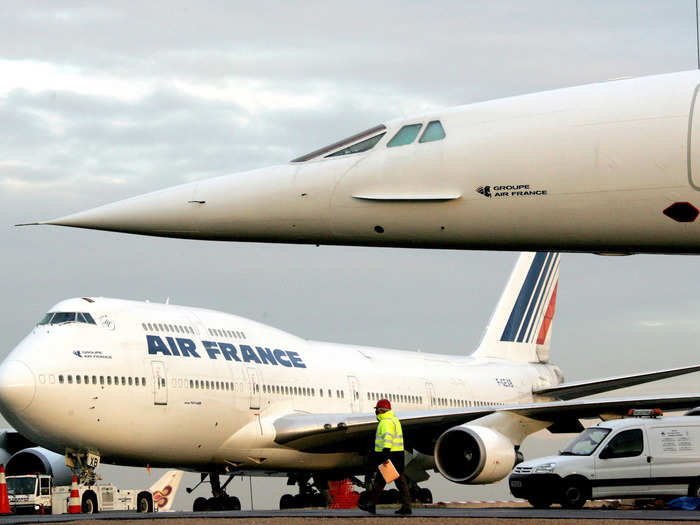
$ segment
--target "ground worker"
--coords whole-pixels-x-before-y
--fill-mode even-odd
[[[375,444],[372,464],[379,465],[390,459],[400,476],[395,481],[400,494],[401,506],[395,514],[406,515],[411,514],[411,501],[408,486],[404,474],[404,449],[402,428],[400,422],[391,410],[390,400],[380,398],[375,407],[375,413],[379,422],[377,428],[375,439]],[[381,472],[376,471],[371,490],[369,491],[367,503],[359,504],[359,508],[376,515],[376,505],[386,484]]]

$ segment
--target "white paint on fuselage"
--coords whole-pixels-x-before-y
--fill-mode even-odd
[[[92,304],[80,298],[59,302],[51,311],[90,312],[98,324],[37,325],[6,359],[24,362],[33,372],[37,385],[30,405],[9,418],[11,424],[24,435],[58,452],[68,448],[98,451],[105,460],[123,464],[201,468],[213,464],[233,464],[242,468],[279,469],[321,469],[357,465],[362,458],[354,454],[306,454],[274,444],[273,419],[292,412],[325,413],[372,412],[376,395],[390,397],[397,413],[429,409],[532,401],[532,387],[556,384],[560,379],[552,365],[522,363],[309,341],[248,319],[204,309],[96,297]],[[228,361],[219,352],[213,360],[205,351],[203,340],[234,344],[240,358],[242,344],[297,353],[302,367]],[[149,355],[146,335],[193,339],[199,358],[157,354]],[[198,334],[144,329],[143,322],[192,327]],[[153,362],[163,363],[166,375],[167,402],[155,383]],[[236,331],[240,337],[209,336],[209,329]],[[296,389],[294,394],[277,394],[277,387]],[[99,378],[109,376],[112,384],[100,384]],[[291,354],[282,354],[284,362],[292,363]],[[139,385],[129,385],[129,378],[139,378]],[[191,388],[198,383],[209,384],[209,388]],[[258,391],[250,376],[253,371],[257,378]]]
[[[676,222],[661,212],[674,202],[687,202],[700,206],[690,170],[700,150],[688,151],[691,105],[696,87],[700,84],[700,71],[692,71],[580,86],[456,107],[388,123],[384,138],[368,152],[288,164],[205,180],[122,201],[59,219],[48,223],[156,235],[223,240],[489,249],[552,249],[606,252],[700,252],[698,222]],[[447,134],[443,140],[388,148],[386,144],[402,125],[440,120]],[[476,187],[521,186],[546,194],[500,196],[492,189],[490,198],[476,192]],[[395,201],[356,198],[369,195],[406,195],[418,198]],[[422,200],[420,196],[452,196],[445,200]]]

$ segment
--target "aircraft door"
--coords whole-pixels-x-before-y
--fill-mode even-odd
[[[167,381],[166,370],[163,362],[159,361],[151,361],[153,375],[154,393],[154,405],[167,405]]]
[[[353,376],[348,376],[348,380],[350,389],[351,407],[351,412],[360,412],[360,397],[359,382],[357,378]]]
[[[249,407],[251,409],[259,409],[260,407],[261,389],[259,373],[254,367],[248,367],[247,370],[249,386],[249,392],[250,396]]]
[[[426,400],[429,409],[435,408],[436,406],[435,396],[435,392],[433,384],[429,382],[426,382]]]

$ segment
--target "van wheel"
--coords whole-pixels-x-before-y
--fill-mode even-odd
[[[588,488],[584,481],[577,479],[572,480],[565,480],[563,489],[561,493],[561,504],[563,508],[575,509],[583,507],[588,499]]]
[[[528,501],[533,508],[542,509],[549,508],[552,503],[552,498],[545,496],[534,496],[536,497],[528,498]]]
[[[692,483],[689,485],[688,496],[698,498],[700,497],[700,481],[696,481]]]

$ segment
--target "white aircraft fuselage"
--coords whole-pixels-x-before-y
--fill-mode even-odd
[[[696,101],[700,79],[699,70],[567,88],[451,108],[408,119],[397,120],[317,153],[301,157],[287,164],[182,185],[56,219],[44,223],[141,234],[211,240],[505,250],[538,249],[608,253],[700,253],[700,221],[696,220],[700,206],[700,124]],[[398,132],[417,124],[420,131],[403,145],[395,145]],[[423,135],[432,122],[440,123],[444,136],[427,138]],[[378,140],[370,149],[353,153],[358,146],[369,137]]]
[[[213,464],[253,470],[307,470],[344,469],[362,466],[362,455],[354,453],[309,454],[276,444],[273,420],[289,413],[371,413],[378,397],[390,397],[398,414],[440,408],[521,403],[533,401],[532,386],[557,385],[562,379],[557,367],[545,364],[515,363],[501,360],[422,353],[308,341],[257,322],[211,310],[102,298],[90,302],[77,298],[59,302],[51,312],[89,312],[97,324],[79,322],[37,325],[7,358],[0,369],[3,412],[11,424],[25,436],[61,454],[67,449],[97,451],[104,461],[129,465],[176,466],[208,471]]]

